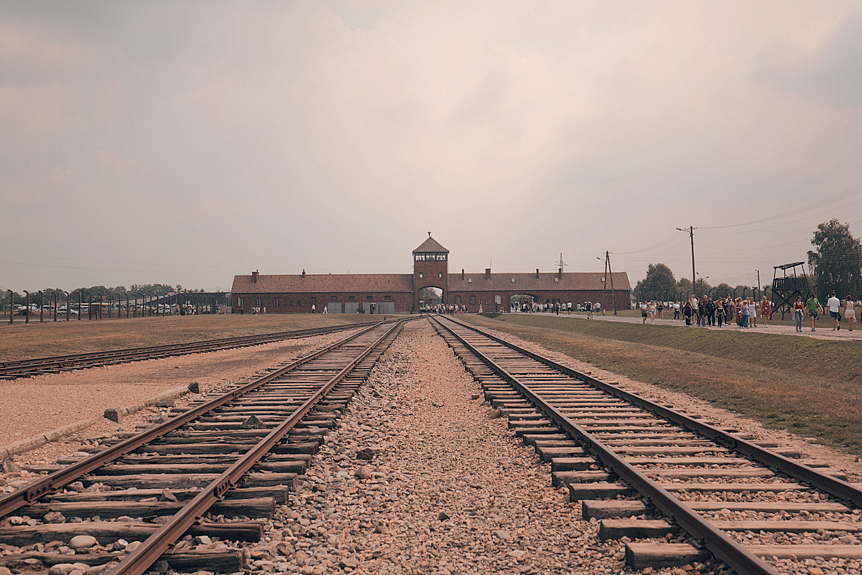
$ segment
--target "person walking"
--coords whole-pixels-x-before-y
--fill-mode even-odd
[[[751,327],[757,327],[756,319],[757,315],[757,306],[755,302],[753,297],[749,297],[748,301],[749,315],[749,323]]]
[[[654,322],[655,317],[657,309],[657,307],[655,301],[650,301],[648,308],[650,319],[651,324],[655,323]]]
[[[855,317],[855,306],[853,301],[850,295],[847,295],[845,300],[843,304],[844,313],[844,317],[848,320],[849,331],[853,331],[853,322],[856,318]]]
[[[804,315],[804,310],[805,306],[802,300],[802,296],[797,296],[796,300],[793,305],[794,314],[794,318],[796,322],[796,332],[802,332],[802,326]]]
[[[840,310],[841,302],[836,296],[836,292],[831,290],[830,295],[827,301],[827,307],[833,326],[833,330],[840,330],[840,316],[841,318]]]
[[[685,326],[692,326],[692,319],[693,311],[690,300],[686,301],[683,307],[683,313],[685,320]]]
[[[771,315],[771,303],[767,300],[766,296],[763,296],[760,304],[761,310],[761,314],[764,321],[764,326],[768,327],[768,321]]]
[[[706,297],[706,305],[707,325],[711,327],[715,326],[716,318],[716,305],[715,301],[708,297]]]
[[[679,320],[680,316],[681,306],[679,301],[675,299],[673,306],[674,311],[674,315],[673,319],[675,320]]]
[[[750,309],[747,300],[741,302],[741,318],[740,327],[747,328],[749,327],[750,315]]]
[[[718,298],[715,304],[715,318],[717,322],[717,327],[721,328],[722,326],[725,312],[722,300]]]
[[[808,310],[808,314],[810,318],[811,322],[811,331],[816,331],[816,323],[818,315],[823,313],[823,308],[819,301],[814,294],[810,294],[809,298],[806,303]]]
[[[691,306],[692,314],[692,318],[695,323],[697,320],[698,303],[698,299],[695,294],[691,294],[689,300]]]

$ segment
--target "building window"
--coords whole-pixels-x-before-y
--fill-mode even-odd
[[[369,295],[365,297],[366,301],[370,301],[372,300],[372,296]]]
[[[456,305],[460,305],[461,303],[461,296],[455,296],[455,303]]]
[[[256,305],[259,307],[263,305],[263,302],[261,297],[257,297],[259,298],[256,298]]]
[[[415,254],[415,261],[425,261],[425,254]]]
[[[515,283],[515,279],[513,276],[511,279],[511,283]]]
[[[446,261],[447,259],[447,254],[443,253],[439,254],[436,254],[436,260],[439,261]]]
[[[337,296],[333,295],[330,300],[334,302],[337,301]]]
[[[472,283],[472,278],[468,278],[468,283]]]
[[[419,274],[419,277],[420,279],[424,277],[424,275],[421,271]]]
[[[237,300],[237,304],[239,307],[243,307],[245,305],[244,303],[244,299],[243,297],[239,297]]]
[[[273,297],[273,304],[276,308],[277,307],[280,305],[280,299],[279,297],[275,297],[274,299]]]
[[[391,300],[391,296],[387,295],[384,298],[385,301],[389,301]]]
[[[314,306],[316,305],[316,297],[311,297],[310,300],[311,305]]]
[[[495,295],[495,303],[497,304],[501,304],[502,300],[501,295]]]
[[[554,277],[554,282],[557,283],[559,282],[559,277]]]
[[[476,296],[472,295],[470,297],[470,303],[471,305],[475,305],[476,303]]]
[[[441,278],[443,277],[443,273],[442,272],[438,272],[438,277]]]

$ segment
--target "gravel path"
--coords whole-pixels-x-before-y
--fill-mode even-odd
[[[268,542],[255,548],[250,567],[265,571],[317,574],[343,570],[367,574],[405,573],[619,573],[624,570],[622,542],[599,543],[596,522],[582,521],[579,506],[568,502],[565,491],[552,489],[549,465],[542,465],[529,448],[522,446],[508,430],[504,419],[492,419],[489,407],[477,398],[481,389],[427,322],[409,324],[375,369],[341,421],[318,454],[302,486],[269,533]],[[706,566],[697,566],[698,571],[711,572]]]

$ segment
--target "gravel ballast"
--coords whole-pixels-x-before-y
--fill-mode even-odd
[[[579,506],[568,502],[565,491],[552,489],[549,466],[540,464],[532,449],[519,444],[502,418],[491,418],[491,408],[475,397],[482,391],[427,322],[409,324],[377,366],[317,455],[298,493],[294,495],[265,542],[254,550],[249,568],[266,571],[314,574],[343,570],[358,573],[619,573],[624,570],[623,542],[598,542],[596,521],[582,521]]]

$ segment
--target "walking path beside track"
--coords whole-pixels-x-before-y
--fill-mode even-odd
[[[740,331],[750,333],[760,333],[812,337],[819,339],[840,340],[862,340],[862,328],[854,324],[854,331],[847,329],[847,320],[842,320],[841,330],[833,330],[831,326],[831,318],[822,315],[818,318],[816,330],[811,332],[810,319],[806,317],[803,326],[803,332],[797,332],[794,325],[785,325],[774,323],[765,326],[759,317],[757,327],[742,328],[733,323],[720,327],[711,327],[701,328],[695,325],[686,326],[684,319],[656,319],[652,323],[648,317],[646,324],[685,327],[692,329],[703,329],[733,331]],[[612,321],[619,322],[641,324],[642,318],[638,317],[619,315],[613,315],[613,312],[608,312],[604,315],[594,314],[592,320]],[[537,313],[536,316],[551,316],[574,319],[588,320],[587,315],[582,312],[569,314]],[[664,314],[672,318],[673,312]]]

